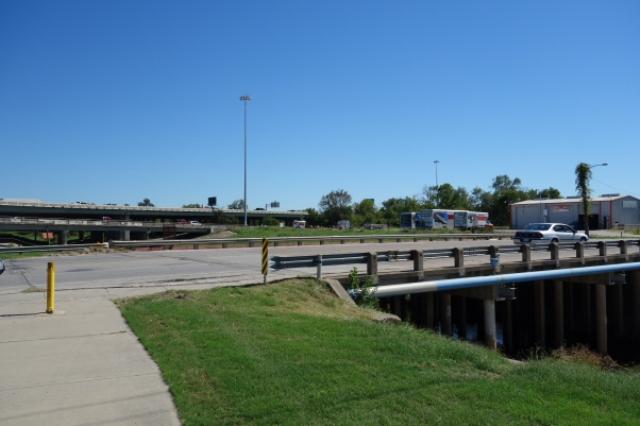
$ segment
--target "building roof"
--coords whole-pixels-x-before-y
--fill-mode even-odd
[[[582,203],[581,197],[571,197],[573,198],[551,199],[537,199],[527,200],[511,204],[512,206],[527,205],[552,204],[557,204]],[[632,198],[640,201],[640,199],[634,196],[628,195],[612,195],[608,196],[592,197],[590,199],[591,202],[606,202],[613,201],[625,198]]]

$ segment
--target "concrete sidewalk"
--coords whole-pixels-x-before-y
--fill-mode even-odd
[[[173,401],[156,365],[128,327],[114,303],[114,299],[150,294],[174,288],[185,289],[200,289],[253,283],[258,281],[256,276],[214,282],[180,283],[130,288],[109,288],[57,291],[56,313],[46,315],[46,292],[4,294],[0,296],[0,425],[8,425],[174,425],[180,424]]]
[[[157,367],[125,323],[106,290],[59,292],[58,297],[58,310],[53,315],[45,314],[45,293],[22,293],[2,296],[0,303],[0,425],[103,425],[107,424],[174,425],[180,424],[173,402]]]

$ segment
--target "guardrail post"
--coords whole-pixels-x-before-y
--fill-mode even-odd
[[[47,303],[46,312],[50,314],[54,313],[55,309],[55,285],[56,267],[54,262],[48,262],[47,267]]]
[[[316,278],[319,280],[321,280],[322,276],[322,255],[318,255],[316,258],[315,263],[316,261],[316,269],[317,267],[316,274]]]
[[[626,261],[627,260],[629,259],[628,254],[628,245],[626,240],[620,240],[618,243],[619,248],[621,256],[622,255],[624,255]]]
[[[465,249],[457,247],[453,249],[454,262],[454,266],[458,269],[458,272],[460,276],[464,276],[465,275],[464,266],[464,250]]]
[[[526,269],[531,271],[532,267],[531,256],[531,248],[528,244],[524,244],[520,246],[520,250],[522,254],[522,263],[523,261],[526,265]]]
[[[417,272],[417,278],[421,280],[424,276],[424,259],[423,254],[421,251],[417,250],[411,250],[411,257],[413,261],[413,270]]]
[[[371,277],[374,282],[374,284],[377,284],[378,280],[377,276],[378,274],[378,266],[377,253],[373,252],[369,252],[367,256],[367,275]]]
[[[559,246],[557,242],[552,242],[549,246],[551,260],[555,260],[555,265],[557,269],[560,265],[560,261]]]
[[[298,246],[302,246],[303,245],[303,241],[302,240],[298,240],[297,243]]]
[[[490,262],[493,269],[494,273],[499,273],[501,269],[500,261],[499,248],[495,246],[491,245],[488,250],[490,257]]]
[[[580,259],[580,264],[583,265],[585,264],[585,253],[584,242],[579,242],[575,243],[576,257]]]
[[[599,243],[598,241],[599,256],[603,257],[603,259],[602,259],[604,263],[607,263],[607,247],[606,242],[602,241],[600,241]]]

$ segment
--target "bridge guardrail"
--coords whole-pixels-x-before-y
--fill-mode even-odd
[[[414,263],[414,271],[422,271],[422,260],[441,258],[456,258],[456,266],[463,266],[463,257],[487,255],[496,260],[496,265],[492,265],[499,268],[499,254],[514,253],[522,253],[522,262],[531,262],[531,252],[538,251],[546,251],[551,252],[551,260],[559,261],[559,250],[565,249],[572,249],[576,251],[576,258],[584,258],[584,250],[590,248],[597,248],[599,252],[598,256],[607,256],[607,247],[618,247],[621,255],[627,255],[629,246],[640,246],[640,240],[602,240],[598,241],[553,243],[547,245],[537,244],[533,245],[527,244],[500,247],[492,246],[444,249],[400,251],[385,251],[373,253],[353,253],[298,256],[271,256],[271,269],[276,270],[309,267],[318,267],[318,277],[320,277],[322,266],[327,266],[351,264],[367,264],[367,275],[376,275],[378,262],[402,260],[416,260],[416,256],[421,258],[420,262]]]
[[[471,240],[512,239],[514,234],[496,233],[489,234],[483,233],[458,233],[456,234],[397,234],[383,235],[329,236],[287,237],[274,237],[268,238],[270,246],[277,246],[281,243],[289,243],[302,245],[306,242],[317,242],[321,245],[327,242],[333,242],[337,241],[343,243],[357,241],[362,243],[367,242],[376,241],[380,243],[387,242],[395,242],[447,240]],[[142,241],[124,241],[114,240],[110,241],[110,247],[144,247],[175,246],[214,245],[217,244],[225,245],[246,246],[250,247],[255,246],[261,243],[262,238],[225,238],[223,239],[172,240]]]
[[[107,243],[92,243],[90,244],[79,244],[57,245],[35,246],[9,247],[0,247],[0,254],[5,253],[18,253],[41,252],[48,252],[71,251],[88,248],[96,248],[103,249],[108,247]]]

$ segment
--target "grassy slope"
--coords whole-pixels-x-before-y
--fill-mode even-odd
[[[368,321],[366,311],[345,305],[313,280],[296,280],[266,287],[231,288],[189,293],[169,293],[121,303],[123,314],[161,369],[174,397],[184,424],[402,424],[447,423],[537,424],[578,423],[636,424],[640,418],[640,378],[630,374],[600,371],[590,366],[552,360],[531,362],[524,366],[513,366],[496,354],[477,346],[455,342],[411,327],[379,324]]]

